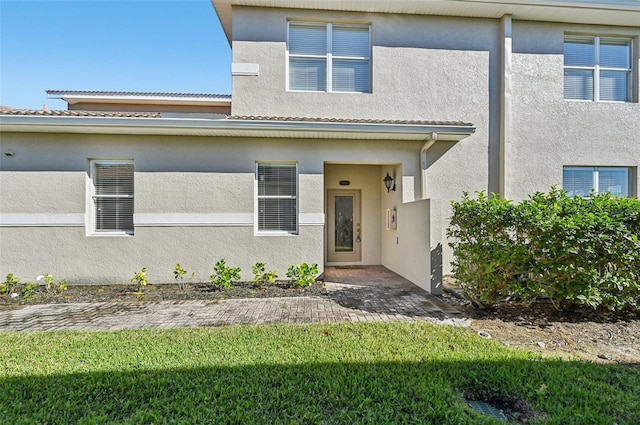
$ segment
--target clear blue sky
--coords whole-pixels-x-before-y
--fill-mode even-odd
[[[0,0],[0,105],[16,108],[42,108],[45,103],[52,109],[66,109],[66,102],[47,98],[45,90],[92,90],[231,94],[231,78],[230,74],[231,50],[210,0],[40,0]]]

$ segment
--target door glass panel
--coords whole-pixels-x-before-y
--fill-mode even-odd
[[[354,225],[353,221],[354,207],[354,201],[353,196],[335,196],[335,252],[354,252]]]

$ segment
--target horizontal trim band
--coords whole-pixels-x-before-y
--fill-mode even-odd
[[[254,213],[139,213],[134,215],[134,226],[139,227],[254,227]],[[0,227],[85,227],[85,213],[0,213]],[[302,226],[324,226],[324,213],[300,213],[298,223]]]
[[[0,227],[85,227],[85,213],[0,213]]]

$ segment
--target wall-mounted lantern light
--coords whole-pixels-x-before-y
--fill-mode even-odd
[[[390,176],[388,172],[387,172],[386,176],[383,180],[385,187],[387,190],[387,192],[394,191],[396,191],[396,186],[394,182],[394,179]]]

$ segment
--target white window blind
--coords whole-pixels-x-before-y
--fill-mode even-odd
[[[98,233],[120,233],[133,234],[134,192],[134,176],[133,161],[97,161],[92,162],[93,202],[93,215],[92,219],[94,231]]]
[[[609,193],[616,196],[627,197],[631,196],[630,183],[631,173],[629,167],[578,167],[568,166],[563,168],[563,187],[569,196],[581,196],[588,197],[592,190],[596,193]]]
[[[265,232],[297,233],[297,164],[272,163],[257,163],[257,211],[258,231]]]
[[[564,43],[564,98],[572,100],[615,101],[631,101],[632,70],[631,63],[631,40],[607,37],[566,35]]]
[[[348,92],[370,92],[370,35],[369,26],[308,23],[298,23],[290,22],[289,26],[288,41],[289,69],[289,90]]]

